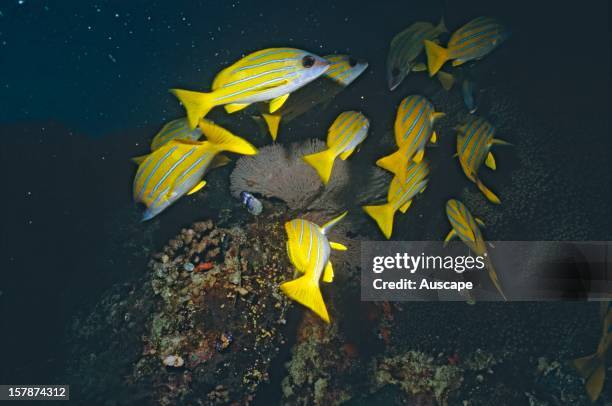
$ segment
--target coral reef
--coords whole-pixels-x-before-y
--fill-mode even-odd
[[[290,302],[278,290],[278,283],[293,276],[284,252],[282,221],[267,220],[244,228],[216,228],[210,220],[196,223],[190,228],[184,229],[153,257],[149,264],[150,272],[140,283],[116,293],[112,291],[85,319],[77,319],[70,333],[73,351],[71,358],[70,381],[84,383],[76,396],[85,401],[96,402],[112,391],[122,402],[138,400],[157,404],[217,404],[231,402],[248,403],[261,383],[268,379],[268,368],[284,339],[280,331],[284,324]],[[116,379],[93,382],[97,374],[115,375]],[[115,392],[115,386],[127,388]]]

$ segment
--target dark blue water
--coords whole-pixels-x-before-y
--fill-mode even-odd
[[[451,31],[475,16],[492,15],[504,21],[514,32],[510,40],[474,70],[478,82],[500,90],[540,131],[530,132],[530,137],[542,137],[532,155],[547,163],[553,183],[551,193],[517,194],[514,199],[534,199],[529,203],[554,231],[569,223],[571,232],[556,235],[544,225],[517,224],[489,232],[497,239],[563,239],[610,240],[610,169],[609,88],[610,68],[608,2],[460,1],[337,1],[330,3],[315,1],[83,1],[3,0],[0,4],[0,125],[2,141],[0,152],[3,186],[0,257],[0,383],[51,383],[62,370],[67,349],[61,344],[68,324],[76,312],[87,311],[110,286],[141,276],[149,254],[184,226],[205,215],[216,216],[220,206],[201,207],[189,202],[170,208],[158,222],[142,224],[131,202],[131,184],[134,168],[127,158],[145,153],[148,140],[165,121],[182,116],[183,110],[167,89],[173,87],[207,90],[216,72],[249,51],[276,46],[291,46],[322,54],[340,52],[366,59],[370,65],[366,73],[334,102],[341,109],[362,109],[372,121],[370,138],[363,148],[372,157],[378,153],[376,141],[388,133],[398,103],[406,95],[423,91],[438,94],[422,77],[408,77],[393,94],[386,88],[385,63],[390,38],[415,20],[437,21],[443,13]],[[329,123],[339,111],[336,107],[295,121],[284,135],[323,136]],[[239,116],[231,125],[259,145],[267,143],[249,117]],[[446,186],[432,187],[441,202],[450,192]],[[506,185],[508,199],[512,201],[511,174],[501,175]],[[422,224],[416,228],[423,235],[441,235]],[[521,137],[509,127],[506,139]],[[503,151],[510,164],[517,157]],[[504,116],[496,118],[503,128]]]

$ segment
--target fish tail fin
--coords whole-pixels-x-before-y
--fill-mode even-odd
[[[317,172],[322,180],[323,184],[327,185],[331,176],[332,171],[336,155],[333,150],[329,149],[324,150],[324,151],[316,153],[303,156],[303,160],[314,168]]]
[[[439,71],[436,75],[444,90],[449,91],[453,86],[455,82],[455,79],[453,75],[447,72],[443,71]]]
[[[479,190],[484,194],[487,199],[493,203],[498,204],[502,203],[501,202],[498,196],[494,194],[491,190],[484,185],[480,179],[476,179],[476,184]]]
[[[444,48],[432,41],[426,40],[424,42],[428,62],[429,74],[432,78],[440,69],[449,58],[448,49]]]
[[[229,131],[219,126],[208,120],[201,119],[199,123],[200,128],[210,144],[218,151],[226,151],[246,155],[253,155],[257,154],[257,150],[254,146],[244,139],[233,134]]]
[[[176,96],[186,109],[188,121],[190,128],[193,129],[197,126],[199,120],[205,116],[214,106],[214,104],[210,93],[197,92],[180,89],[170,89],[170,92]]]
[[[376,165],[382,168],[399,176],[403,171],[404,173],[407,163],[403,153],[400,149],[393,153],[377,160]]]
[[[340,221],[348,214],[348,211],[344,211],[343,213],[326,223],[322,226],[320,227],[323,234],[327,234],[328,231]]]
[[[380,229],[387,239],[390,239],[392,234],[394,217],[395,211],[393,207],[392,203],[387,203],[382,205],[363,206],[364,211],[371,217],[376,221]]]
[[[281,291],[293,300],[301,304],[310,309],[326,322],[330,322],[329,316],[318,285],[316,281],[312,279],[312,275],[306,274],[305,275],[294,280],[283,283],[280,286]]]
[[[578,372],[585,380],[586,391],[591,401],[597,400],[602,391],[605,379],[605,371],[603,358],[599,352],[591,355],[574,360],[573,363]]]
[[[282,116],[278,114],[269,114],[264,113],[262,116],[264,120],[267,125],[268,129],[273,140],[274,141],[276,140],[278,133],[279,126]]]

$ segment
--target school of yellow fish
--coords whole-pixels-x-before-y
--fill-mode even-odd
[[[186,109],[186,117],[167,122],[152,140],[150,154],[132,159],[139,165],[133,183],[133,199],[146,206],[142,221],[151,219],[182,197],[196,192],[207,184],[203,178],[208,171],[231,161],[221,152],[248,155],[257,154],[257,149],[247,141],[205,118],[212,108],[222,105],[229,115],[255,104],[273,140],[277,139],[280,122],[296,118],[315,105],[327,102],[364,72],[369,65],[348,55],[328,55],[323,57],[296,48],[268,48],[251,53],[218,72],[207,92],[179,89],[170,90]],[[428,71],[430,76],[436,76],[446,90],[452,88],[455,77],[441,69],[448,60],[454,67],[484,58],[509,37],[508,29],[493,17],[478,17],[468,22],[452,33],[444,47],[439,38],[448,31],[442,19],[437,26],[428,22],[416,22],[395,36],[390,45],[387,67],[388,88],[393,92],[410,72]],[[396,152],[377,160],[376,165],[392,173],[386,204],[367,205],[362,208],[376,223],[387,240],[392,237],[394,218],[397,212],[406,213],[416,197],[425,192],[429,181],[429,165],[425,157],[427,146],[439,142],[434,123],[445,115],[436,111],[431,101],[420,95],[407,95],[398,106],[394,126]],[[347,250],[344,245],[327,240],[331,228],[345,216],[345,212],[322,226],[303,219],[294,219],[285,224],[289,260],[302,276],[279,285],[282,292],[311,310],[329,324],[330,318],[319,287],[319,281],[333,282],[334,272],[330,258],[332,249]],[[467,122],[457,126],[456,153],[461,169],[491,203],[500,204],[500,198],[484,184],[478,175],[483,163],[493,171],[497,166],[491,147],[509,144],[495,137],[495,129],[485,118],[471,116]],[[328,185],[336,158],[347,160],[368,136],[370,121],[362,112],[346,111],[339,114],[328,129],[326,150],[302,157],[316,172],[324,185]],[[451,228],[445,242],[457,237],[478,255],[484,255],[487,248],[480,229],[484,222],[473,216],[462,202],[452,199],[447,202],[446,212]],[[610,311],[607,305],[604,317],[604,337],[597,354],[574,361],[584,377],[590,399],[597,399],[602,388],[605,370],[602,363],[610,341]],[[490,261],[487,266],[491,281],[503,299],[507,300],[500,281]],[[473,97],[463,94],[470,114],[475,111]],[[322,92],[318,86],[324,82],[333,88]],[[462,88],[471,89],[467,80]]]

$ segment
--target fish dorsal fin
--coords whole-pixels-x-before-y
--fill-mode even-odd
[[[489,152],[486,158],[485,163],[486,166],[493,170],[496,170],[496,164],[495,159],[492,153],[490,152]]]
[[[330,242],[330,247],[335,250],[344,251],[345,251],[348,249],[345,245],[335,242]]]
[[[282,95],[270,101],[269,112],[273,113],[283,106],[283,105],[289,97],[289,93]]]
[[[430,139],[430,142],[433,144],[437,143],[437,135],[435,131],[434,132],[433,130],[432,135]]]
[[[355,150],[355,148],[352,148],[352,149],[345,151],[339,156],[342,160],[346,160]]]
[[[412,199],[410,200],[409,200],[402,206],[401,206],[399,210],[403,213],[406,213],[407,209],[408,210],[412,203]]]
[[[323,282],[330,283],[333,281],[334,275],[333,267],[332,266],[331,261],[328,261],[324,269],[323,276]]]
[[[341,214],[335,218],[326,223],[321,227],[320,227],[323,234],[325,234],[337,223],[345,217],[348,213],[348,211],[346,211]]]
[[[201,189],[206,185],[206,181],[204,180],[202,180],[187,193],[187,195],[191,195],[197,192]]]
[[[139,165],[151,154],[145,154],[147,155],[143,155],[131,158],[131,161],[137,164],[138,165]]]
[[[422,148],[414,155],[413,160],[414,162],[419,163],[423,160],[424,154],[425,153],[424,148]]]
[[[231,114],[244,109],[248,107],[251,103],[242,103],[244,104],[236,103],[231,103],[233,104],[228,104],[224,106],[225,109],[228,114]]]
[[[454,228],[453,227],[446,237],[444,241],[444,246],[446,246],[453,238],[457,237],[457,234]]]

